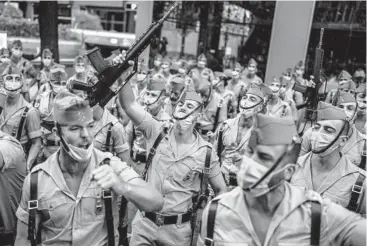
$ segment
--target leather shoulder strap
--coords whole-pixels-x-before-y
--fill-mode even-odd
[[[318,246],[320,243],[321,222],[322,208],[320,203],[316,201],[312,201],[311,204],[311,234],[310,245],[313,246]]]
[[[217,152],[219,159],[220,167],[222,163],[221,162],[221,156],[223,149],[223,135],[225,124],[226,123],[222,123],[222,124],[219,130],[218,137]]]
[[[132,137],[130,145],[130,157],[132,160],[134,155],[133,152],[133,145],[136,138],[136,133],[134,125],[132,125]]]
[[[361,155],[361,161],[359,167],[360,168],[364,170],[366,170],[366,161],[367,149],[366,142],[367,142],[365,138],[364,140],[364,144]]]
[[[167,134],[168,130],[168,128],[163,128],[163,129],[158,136],[153,144],[154,145],[150,148],[146,163],[145,167],[142,174],[143,180],[147,181],[147,172],[154,156],[156,152],[156,150],[160,143],[163,139],[166,134]]]
[[[115,123],[111,122],[108,127],[107,131],[106,140],[105,144],[106,150],[107,151],[112,153],[113,150],[111,141],[112,133],[112,129],[114,125],[114,124]]]
[[[113,216],[112,207],[112,193],[110,189],[108,190],[103,190],[102,195],[103,201],[104,199],[105,209],[105,218],[107,227],[108,237],[108,244],[109,246],[113,246],[115,245],[114,228]],[[102,165],[110,165],[110,159],[108,158],[104,160],[103,159]]]
[[[361,173],[360,173],[355,183],[352,187],[352,190],[350,199],[347,209],[356,213],[359,205],[358,202],[360,196],[364,191],[363,187],[363,183],[365,179],[365,176]]]
[[[36,246],[37,244],[36,222],[36,215],[38,208],[38,171],[36,171],[31,173],[30,180],[30,199],[28,202],[29,219],[28,224],[28,240],[30,241],[31,245],[32,246]]]
[[[212,149],[210,146],[207,146],[206,157],[205,156],[205,161],[202,178],[201,185],[201,191],[206,191],[203,193],[207,196],[209,196],[209,190],[208,186],[210,170],[210,166]]]
[[[214,237],[215,222],[218,205],[219,200],[212,200],[210,204],[209,203],[209,208],[207,222],[207,229],[206,236],[204,240],[204,245],[207,246],[213,246],[214,244],[213,235]]]
[[[21,136],[24,126],[27,114],[30,108],[28,107],[26,107],[23,112],[19,123],[17,132],[16,137],[17,140],[20,141]]]

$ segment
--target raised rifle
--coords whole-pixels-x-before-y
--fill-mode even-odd
[[[177,1],[162,18],[150,26],[147,30],[132,46],[127,52],[124,62],[116,66],[110,66],[106,60],[102,56],[99,49],[97,47],[87,52],[87,56],[98,73],[98,82],[93,85],[89,85],[76,81],[72,81],[70,85],[70,89],[85,91],[88,96],[90,106],[92,107],[96,105],[103,107],[117,94],[136,72],[137,68],[137,60],[139,56],[152,41],[154,36],[163,23],[174,9],[179,5]],[[118,87],[115,91],[110,88],[120,76],[130,68],[129,61],[135,61],[134,68],[124,81]]]
[[[307,85],[309,86],[302,85],[296,82],[293,88],[293,90],[303,93],[305,98],[305,103],[298,106],[297,105],[297,109],[301,109],[306,107],[305,117],[306,121],[315,122],[317,117],[317,110],[318,102],[320,101],[319,90],[322,84],[323,84],[323,80],[326,80],[325,76],[322,72],[322,66],[324,54],[324,50],[322,48],[322,42],[323,38],[324,28],[322,28],[320,32],[320,40],[318,45],[316,48],[315,56],[315,60],[313,68],[313,76],[311,76],[312,81],[315,83],[314,86]]]

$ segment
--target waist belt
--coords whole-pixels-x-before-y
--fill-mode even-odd
[[[56,146],[60,146],[60,141],[56,140],[46,140],[46,146],[49,147]]]
[[[139,153],[135,152],[133,152],[132,159],[135,163],[136,162],[146,163],[146,155],[144,154]]]
[[[231,186],[235,186],[239,185],[237,183],[237,176],[236,178],[237,174],[236,173],[230,172],[229,175],[229,185]]]
[[[178,215],[169,216],[165,216],[161,214],[150,212],[146,212],[144,216],[145,217],[149,219],[153,222],[158,226],[173,224],[185,223],[191,220],[192,215],[192,211],[191,210],[186,213]],[[178,220],[180,219],[181,221]]]
[[[0,246],[5,245],[13,245],[15,240],[15,233],[0,233]]]

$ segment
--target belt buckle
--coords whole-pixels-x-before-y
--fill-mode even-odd
[[[32,200],[28,201],[28,209],[31,210],[38,209],[38,200]]]
[[[111,190],[103,190],[102,195],[103,199],[112,198],[112,194]]]
[[[214,246],[214,240],[210,238],[207,237],[206,236],[204,241],[206,242],[204,242],[206,246],[207,245]]]
[[[363,189],[363,187],[359,185],[354,184],[352,187],[352,192],[359,194],[361,194]]]
[[[156,213],[156,219],[155,223],[159,226],[165,225],[164,224],[164,216],[162,214],[158,213]]]

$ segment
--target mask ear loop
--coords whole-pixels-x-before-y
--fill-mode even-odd
[[[62,136],[61,131],[61,127],[59,123],[56,123],[56,128],[60,138],[61,143],[62,141],[63,146],[67,152],[70,152],[70,149],[68,145],[65,141],[63,137]]]
[[[196,111],[202,107],[203,105],[204,104],[200,104],[198,107],[191,112],[185,116],[181,118],[175,117],[173,114],[175,113],[172,113],[173,118],[176,120],[183,120],[187,118],[191,115]],[[177,103],[173,110],[173,112],[175,112],[178,105]]]
[[[329,145],[328,145],[323,149],[319,151],[314,152],[312,153],[318,154],[322,153],[326,151],[328,149],[338,140],[345,128],[346,127],[350,128],[349,127],[349,125],[348,121],[344,120],[343,121],[344,123],[342,128],[338,134],[333,140],[334,141],[331,141]],[[349,133],[349,128],[348,131]]]
[[[161,97],[161,96],[165,90],[162,90],[157,98],[154,102],[150,103],[145,103],[146,106],[150,106],[156,103]]]
[[[242,107],[239,103],[239,108],[244,109],[251,109],[259,105],[264,102],[264,99],[261,98],[260,102],[259,102],[256,104],[249,107]]]

